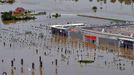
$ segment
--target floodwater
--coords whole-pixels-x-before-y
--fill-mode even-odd
[[[5,4],[1,4],[0,6],[0,10],[3,11],[14,9],[17,7],[24,7],[24,8],[33,10],[38,11],[46,11],[49,13],[59,12],[62,13],[62,16],[58,18],[49,18],[49,14],[42,16],[37,16],[36,20],[25,21],[15,22],[17,23],[3,24],[1,21],[0,30],[0,73],[1,75],[4,71],[5,72],[9,75],[133,75],[134,73],[134,54],[133,50],[119,48],[116,46],[101,45],[98,47],[94,46],[96,45],[91,44],[87,46],[83,41],[75,38],[65,37],[51,34],[51,31],[49,26],[53,24],[64,24],[68,22],[71,23],[85,23],[87,26],[91,24],[96,25],[102,25],[109,24],[112,22],[108,20],[106,20],[76,16],[78,15],[75,15],[79,13],[84,13],[93,12],[91,6],[96,5],[102,6],[106,9],[100,10],[105,12],[106,11],[118,13],[119,12],[123,14],[131,14],[133,11],[131,5],[125,5],[125,3],[120,4],[117,0],[116,1],[115,3],[111,3],[109,0],[107,4],[103,4],[103,2],[98,2],[95,0],[92,1],[94,2],[90,2],[90,0],[80,0],[77,2],[70,0],[17,0],[16,3],[12,4],[13,5]],[[81,62],[80,64],[79,60],[87,60],[92,61],[92,62],[85,63],[87,62]],[[120,10],[116,11],[116,10],[122,8],[120,12]],[[131,9],[126,9],[126,8],[130,8]],[[32,67],[32,63],[34,63],[33,65]],[[20,60],[23,59],[23,61]]]

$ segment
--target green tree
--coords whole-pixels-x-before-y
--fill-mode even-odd
[[[95,6],[93,6],[92,9],[94,12],[97,12],[97,7]]]
[[[115,0],[111,0],[112,3],[115,3],[117,1]]]

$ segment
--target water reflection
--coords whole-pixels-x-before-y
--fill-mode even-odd
[[[5,25],[15,24],[19,22],[26,22],[30,20],[19,21],[13,20],[5,20],[1,22]]]
[[[9,21],[2,21],[4,25],[5,23],[5,25],[8,24],[14,23],[15,25],[16,21],[15,20],[11,20]]]

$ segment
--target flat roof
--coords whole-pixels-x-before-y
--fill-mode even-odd
[[[85,24],[83,23],[77,23],[75,24],[69,24],[57,25],[52,25],[49,27],[54,28],[63,29],[67,29],[64,27],[69,26],[67,27],[76,26],[85,26]]]
[[[134,25],[121,25],[123,26],[117,25],[112,25],[114,26],[110,25],[112,26],[107,26],[99,27],[101,26],[96,27],[98,26],[94,27],[86,27],[82,29],[90,30],[98,32],[103,32],[107,33],[116,34],[127,36],[131,37],[132,34],[134,34]]]
[[[134,43],[134,39],[122,38],[118,38],[121,40],[133,41]]]

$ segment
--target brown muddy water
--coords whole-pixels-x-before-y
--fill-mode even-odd
[[[107,4],[103,3],[103,0],[100,1],[96,0],[78,0],[77,2],[70,0],[26,0],[20,1],[22,0],[17,0],[14,4],[10,5],[11,4],[1,4],[0,6],[0,10],[3,11],[10,10],[15,8],[19,6],[29,9],[37,11],[42,11],[46,10],[49,13],[53,13],[58,12],[62,13],[62,16],[58,18],[49,18],[49,14],[42,16],[37,16],[37,20],[23,21],[11,23],[7,25],[0,22],[0,74],[2,75],[3,72],[5,72],[9,75],[133,75],[134,73],[134,50],[119,48],[116,46],[112,45],[102,44],[99,46],[97,46],[93,44],[85,44],[83,41],[76,38],[65,37],[51,34],[51,31],[49,26],[55,24],[66,24],[67,22],[72,23],[84,23],[87,25],[103,25],[110,24],[111,22],[112,21],[92,18],[82,17],[77,16],[76,14],[81,13],[86,13],[93,12],[92,7],[92,6],[97,5],[99,6],[97,7],[103,7],[103,9],[98,9],[97,12],[102,11],[106,12],[111,13],[129,14],[133,12],[133,6],[132,8],[133,3],[128,3],[124,0],[123,3],[118,2],[118,0],[107,0]],[[124,12],[122,13],[119,12]]]

